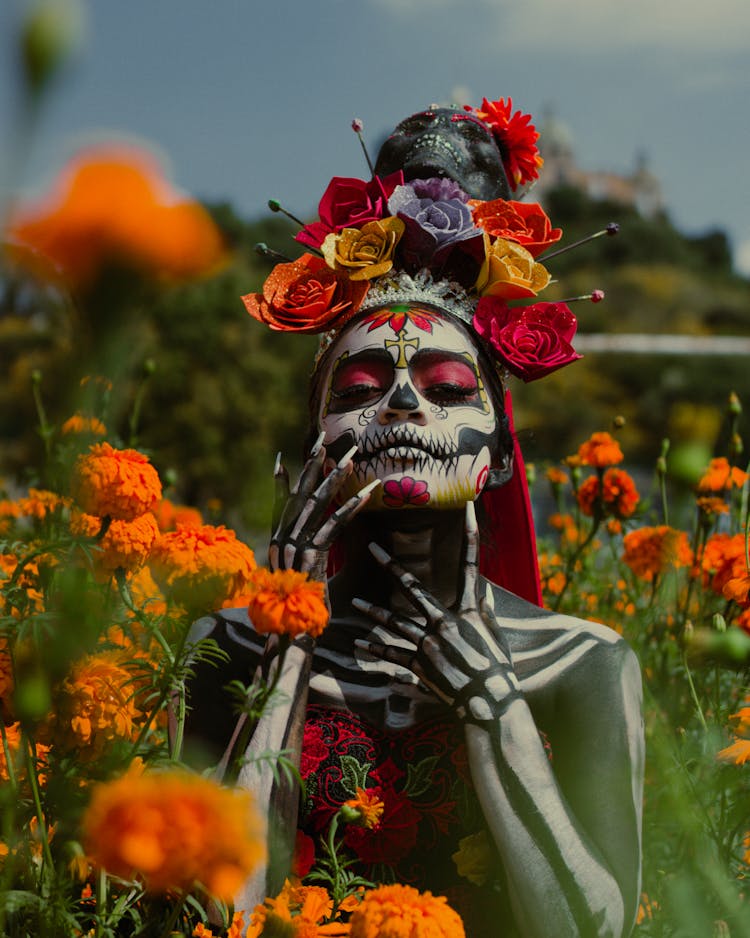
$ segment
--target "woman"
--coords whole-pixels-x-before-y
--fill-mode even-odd
[[[270,548],[270,566],[304,570],[319,579],[338,566],[327,585],[332,619],[317,643],[299,638],[286,659],[279,702],[260,719],[247,749],[251,760],[268,750],[295,752],[306,787],[299,820],[306,835],[319,838],[342,803],[358,793],[379,799],[385,810],[375,830],[348,829],[344,844],[366,877],[401,881],[447,895],[464,919],[468,935],[624,936],[632,929],[639,898],[642,745],[639,670],[633,654],[617,634],[602,626],[541,610],[523,468],[505,407],[507,374],[536,377],[577,357],[569,346],[572,314],[558,303],[509,310],[507,299],[520,288],[492,258],[505,251],[528,265],[525,297],[533,296],[542,276],[532,255],[510,239],[492,238],[492,219],[512,204],[502,198],[469,205],[468,193],[443,177],[408,183],[398,171],[373,180],[363,202],[376,221],[338,217],[335,196],[321,202],[321,223],[304,228],[299,240],[321,248],[325,259],[278,266],[261,293],[244,298],[251,313],[274,328],[301,328],[324,335],[310,393],[314,443],[299,482],[286,501]],[[270,804],[269,873],[248,886],[247,907],[278,889],[288,867],[296,794],[259,761],[247,763],[238,777]],[[264,648],[242,609],[204,621],[195,634],[212,634],[232,658],[220,680],[249,676]],[[212,705],[193,712],[192,734],[209,740],[227,714],[200,672],[191,695]],[[506,112],[502,99],[471,113],[470,134],[494,135],[493,117]],[[440,110],[447,132],[467,132],[462,112]],[[312,280],[328,298],[308,329]],[[525,326],[517,349],[502,329],[508,321]],[[409,178],[443,171],[432,157]],[[434,145],[436,121],[426,118],[409,139],[430,129]],[[528,335],[545,340],[529,361]],[[401,148],[402,166],[415,163]]]

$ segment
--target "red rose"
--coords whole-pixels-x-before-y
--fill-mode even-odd
[[[382,219],[389,215],[387,202],[395,187],[403,183],[403,173],[399,171],[383,178],[375,176],[368,182],[356,178],[342,177],[332,178],[319,204],[319,221],[305,226],[296,236],[297,242],[319,249],[329,232],[338,232],[347,227],[357,228],[368,222]]]
[[[349,824],[345,834],[345,843],[364,863],[383,863],[392,865],[410,853],[416,846],[420,813],[403,793],[395,791],[391,786],[383,789],[375,788],[371,790],[384,802],[384,809],[380,821],[374,829]]]
[[[551,221],[539,204],[498,199],[486,202],[472,202],[474,223],[491,237],[499,237],[522,244],[535,258],[562,237],[562,228],[552,228]]]
[[[508,307],[499,297],[487,296],[480,299],[473,320],[474,328],[495,350],[510,372],[526,382],[538,379],[551,372],[582,357],[572,347],[570,343],[576,331],[578,321],[565,303],[541,303],[523,307]]]
[[[242,299],[250,315],[275,330],[309,333],[318,333],[330,328],[334,321],[339,324],[352,316],[360,306],[369,287],[368,281],[352,281],[347,274],[332,270],[323,259],[308,253],[295,261],[277,264],[263,285],[263,292],[245,295]]]

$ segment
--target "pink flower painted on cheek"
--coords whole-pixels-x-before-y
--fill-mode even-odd
[[[427,483],[422,480],[418,481],[408,475],[398,480],[389,480],[384,483],[383,490],[383,502],[387,507],[400,508],[408,505],[419,506],[426,504],[431,499]]]

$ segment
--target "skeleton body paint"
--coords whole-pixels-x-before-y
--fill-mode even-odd
[[[405,845],[412,886],[464,896],[467,938],[627,938],[638,908],[643,757],[639,672],[635,655],[608,627],[542,610],[527,587],[536,564],[530,507],[516,501],[506,513],[492,511],[523,474],[510,478],[513,454],[501,380],[471,323],[480,299],[472,292],[481,260],[467,255],[448,270],[467,273],[466,282],[446,272],[442,241],[437,269],[415,270],[394,263],[395,279],[372,277],[365,302],[349,282],[336,300],[363,302],[336,324],[326,317],[311,393],[311,440],[319,437],[294,488],[278,462],[274,477],[282,496],[269,551],[271,568],[302,570],[327,585],[332,620],[316,643],[306,636],[292,642],[279,685],[282,692],[255,725],[248,746],[231,751],[236,720],[226,686],[275,669],[279,643],[256,633],[245,609],[225,610],[196,624],[188,641],[210,636],[227,655],[221,666],[197,661],[189,690],[187,741],[220,757],[226,748],[241,766],[235,781],[252,790],[269,815],[269,860],[237,897],[236,908],[248,911],[279,891],[290,869],[299,802],[298,788],[270,768],[267,753],[286,751],[307,782],[299,819],[307,835],[321,835],[312,818],[317,807],[337,812],[330,790],[378,789],[387,803],[382,823],[397,851]],[[402,171],[406,180],[452,180],[474,200],[509,199],[508,165],[515,184],[534,179],[535,130],[509,102],[484,102],[480,110],[434,107],[401,121],[382,148],[374,169],[382,182],[367,184],[366,216],[384,209],[383,176]],[[492,875],[485,887],[466,886],[451,860],[462,838],[485,835]],[[287,271],[247,306],[253,317],[276,328],[294,329],[281,285],[292,272]],[[501,531],[508,534],[503,550],[526,563],[507,570],[480,576],[480,549]],[[320,287],[302,278],[300,331],[309,331]],[[373,866],[360,854],[351,871],[365,877],[399,879],[383,857]],[[442,732],[444,752],[415,762],[415,749]],[[430,840],[416,836],[417,815],[437,817]],[[306,226],[307,244],[315,243],[315,226]],[[477,523],[475,501],[485,510]],[[333,290],[330,270],[322,280]],[[314,257],[304,269],[318,271]]]
[[[428,309],[413,305],[378,310],[344,333],[329,353],[319,418],[329,456],[328,469],[352,446],[357,446],[353,473],[339,495],[343,501],[377,478],[383,484],[371,497],[368,508],[456,508],[477,497],[487,479],[491,461],[497,450],[498,419],[487,392],[476,354],[458,327]]]

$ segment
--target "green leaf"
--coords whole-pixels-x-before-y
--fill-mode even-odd
[[[347,793],[355,796],[358,788],[366,789],[367,785],[367,777],[372,763],[360,763],[355,757],[351,756],[343,755],[340,760],[343,774],[342,784]]]

